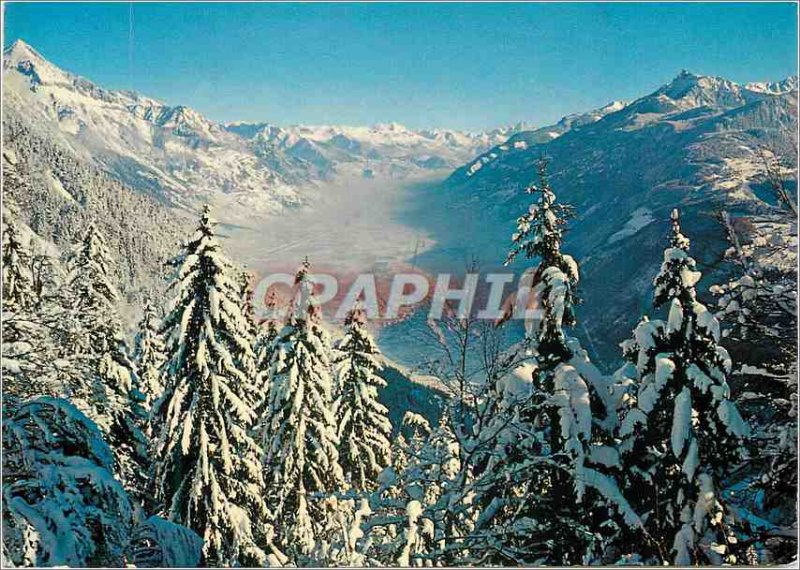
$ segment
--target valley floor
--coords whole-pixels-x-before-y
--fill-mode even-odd
[[[234,211],[220,211],[215,213],[229,236],[229,246],[233,256],[247,264],[248,268],[261,276],[276,269],[293,271],[306,255],[318,269],[336,272],[369,271],[385,263],[411,261],[416,251],[420,253],[433,245],[433,241],[423,231],[409,227],[398,221],[399,213],[407,208],[413,186],[423,183],[437,183],[441,178],[441,173],[417,180],[381,178],[370,179],[351,177],[340,179],[310,191],[310,205],[278,216],[257,217]]]

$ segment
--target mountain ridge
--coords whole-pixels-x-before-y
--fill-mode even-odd
[[[724,253],[729,244],[715,216],[722,208],[737,216],[775,213],[778,207],[770,195],[763,162],[764,154],[781,156],[791,162],[790,170],[796,175],[797,78],[747,88],[725,79],[682,72],[668,83],[590,123],[574,127],[562,135],[544,141],[534,130],[518,133],[455,170],[437,190],[452,207],[446,215],[460,220],[458,236],[435,235],[441,251],[457,251],[462,257],[472,255],[489,262],[502,262],[517,217],[527,210],[530,198],[523,189],[538,180],[537,164],[542,156],[549,160],[549,179],[560,200],[573,205],[578,217],[571,221],[564,248],[577,258],[582,268],[581,290],[585,301],[578,332],[601,360],[610,361],[619,356],[616,344],[628,336],[637,316],[652,309],[649,293],[653,276],[657,273],[672,208],[681,208],[685,231],[696,245],[693,250],[704,273],[704,285],[723,281],[725,274]],[[471,252],[462,252],[465,235],[471,236]],[[470,209],[479,208],[480,216],[469,214]]]
[[[398,180],[451,171],[477,157],[471,164],[478,169],[487,156],[546,142],[605,119],[639,102],[614,101],[598,109],[568,115],[553,124],[530,129],[526,122],[475,133],[442,128],[414,130],[395,122],[368,126],[324,125],[277,125],[270,122],[214,122],[189,106],[169,104],[129,90],[108,90],[85,78],[57,67],[21,38],[4,50],[5,92],[8,112],[31,115],[30,119],[45,124],[74,151],[121,181],[175,207],[192,211],[205,202],[247,213],[270,215],[310,205],[321,186],[337,179],[382,177]],[[789,80],[748,84],[752,99],[787,89],[798,82]],[[711,81],[684,71],[662,89],[680,80]]]

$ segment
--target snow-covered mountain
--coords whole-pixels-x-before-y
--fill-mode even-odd
[[[235,200],[252,201],[270,212],[301,201],[295,189],[287,184],[278,173],[262,164],[241,139],[186,106],[170,107],[156,100],[130,92],[106,90],[87,80],[59,69],[23,41],[19,40],[4,51],[4,112],[22,116],[51,131],[51,136],[64,142],[83,158],[99,165],[119,179],[138,189],[147,191],[171,205],[190,206],[216,195],[229,196]]]
[[[750,82],[745,85],[745,89],[754,92],[758,92],[776,94],[789,93],[787,92],[797,91],[798,87],[798,76],[791,76],[781,81],[775,82]]]
[[[449,130],[412,130],[398,123],[380,124],[370,127],[330,126],[281,126],[235,122],[225,125],[226,129],[245,139],[254,153],[294,179],[312,178],[329,179],[338,175],[373,177],[380,175],[398,178],[410,176],[425,170],[451,169],[463,162],[465,156],[471,156],[505,140],[507,129],[475,134]]]
[[[577,219],[572,221],[565,248],[578,257],[583,271],[580,334],[590,337],[588,345],[609,358],[617,353],[616,343],[626,337],[639,314],[648,308],[651,281],[661,261],[670,210],[678,205],[683,210],[684,230],[691,238],[709,284],[719,279],[726,236],[714,216],[723,207],[734,213],[769,212],[774,206],[765,182],[762,148],[780,154],[796,163],[797,77],[774,83],[739,84],[720,78],[683,72],[654,92],[629,103],[612,106],[598,120],[575,125],[559,136],[542,137],[542,130],[521,132],[457,169],[436,194],[453,206],[443,215],[460,220],[457,235],[435,234],[442,252],[469,244],[484,263],[501,262],[517,217],[526,211],[529,198],[521,189],[536,179],[536,165],[542,154],[550,159],[550,181],[561,199],[576,206]],[[420,207],[420,219],[433,216],[430,204]],[[442,262],[433,251],[428,256],[432,263]]]
[[[51,135],[130,186],[146,191],[173,206],[192,207],[205,200],[222,206],[237,205],[260,213],[275,213],[308,201],[304,187],[342,175],[409,177],[429,170],[449,170],[506,138],[509,129],[477,134],[447,130],[413,131],[395,123],[370,127],[303,126],[283,127],[266,124],[217,123],[186,106],[174,106],[128,91],[110,91],[55,66],[22,40],[18,40],[4,51],[4,110],[53,131]]]
[[[595,122],[607,115],[623,108],[628,104],[624,101],[612,101],[606,105],[588,112],[571,114],[564,117],[554,124],[541,127],[532,127],[524,123],[520,123],[515,126],[513,134],[518,134],[514,142],[516,148],[523,148],[524,145],[546,143],[572,130]],[[500,145],[502,151],[506,145]]]

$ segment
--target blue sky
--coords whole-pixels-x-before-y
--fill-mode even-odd
[[[279,124],[370,124],[397,121],[412,127],[447,127],[477,130],[522,121],[543,125],[569,113],[598,107],[614,99],[630,99],[652,91],[685,68],[695,72],[723,76],[736,81],[775,80],[797,73],[797,5],[792,3],[699,4],[137,4],[5,3],[5,45],[20,36],[56,64],[109,88],[133,89],[173,104],[187,104],[215,120],[267,121]]]

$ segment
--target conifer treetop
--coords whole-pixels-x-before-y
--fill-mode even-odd
[[[573,210],[570,206],[558,203],[557,198],[550,185],[547,175],[547,163],[545,159],[540,159],[538,166],[538,172],[539,180],[538,184],[531,184],[524,190],[527,194],[538,195],[537,201],[530,205],[529,211],[517,219],[517,231],[512,235],[513,246],[505,262],[507,266],[522,252],[528,258],[540,257],[542,267],[562,267],[564,263],[560,250],[561,244],[567,221],[573,214]]]
[[[27,246],[23,241],[14,221],[10,215],[3,215],[3,238],[2,251],[3,283],[3,302],[6,307],[14,307],[27,308],[32,305],[34,296],[32,278],[29,270],[30,254]]]
[[[577,301],[574,289],[579,279],[578,265],[572,257],[561,252],[561,243],[568,218],[574,214],[571,206],[559,204],[547,178],[547,162],[542,158],[538,165],[539,183],[530,185],[525,191],[529,194],[538,194],[538,200],[529,206],[529,211],[517,219],[517,230],[512,236],[513,245],[505,263],[510,264],[521,252],[529,259],[539,258],[539,266],[528,275],[530,290],[527,303],[529,309],[534,309],[525,320],[526,336],[547,353],[552,352],[564,356],[568,353],[563,326],[573,326],[576,321],[574,307]]]
[[[311,264],[307,256],[296,273],[295,280],[295,295],[292,303],[292,307],[290,317],[291,322],[296,324],[300,321],[305,321],[317,323],[321,320],[321,311],[314,293],[314,282],[310,273]]]
[[[671,212],[670,217],[672,224],[672,231],[670,241],[671,247],[683,250],[689,252],[690,242],[689,238],[682,234],[680,223],[680,211],[675,207]]]
[[[701,273],[695,270],[696,262],[689,254],[690,240],[682,234],[680,223],[680,214],[676,208],[671,213],[671,227],[670,246],[664,252],[664,259],[659,273],[654,280],[655,289],[654,298],[654,306],[660,306],[673,299],[677,299],[684,307],[691,307],[696,301],[696,291],[695,286],[701,277]]]
[[[360,300],[356,300],[356,301],[346,315],[344,323],[346,327],[357,326],[362,327],[366,326],[368,320],[366,312]]]
[[[79,303],[95,305],[98,309],[101,305],[113,306],[118,299],[119,295],[111,280],[113,261],[105,238],[94,222],[90,222],[82,239],[73,249],[68,260],[70,270],[68,281],[71,287],[80,295]]]

